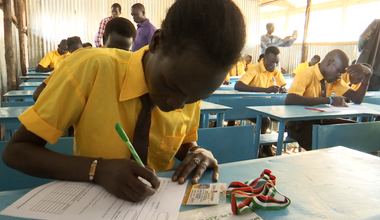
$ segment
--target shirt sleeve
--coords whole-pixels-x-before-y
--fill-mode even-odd
[[[192,142],[197,141],[197,131],[199,127],[200,114],[201,102],[202,101],[198,101],[198,102],[194,104],[194,114],[192,119],[189,125],[189,129],[185,138],[184,139],[183,143],[188,143]]]
[[[19,116],[19,119],[24,126],[30,131],[52,144],[54,144],[61,136],[66,128],[76,123],[80,117],[86,103],[85,96],[81,91],[90,90],[87,88],[82,88],[74,77],[75,71],[83,73],[83,69],[78,68],[72,73],[69,72],[65,65],[65,61],[63,61],[62,65],[57,69],[44,90],[39,97],[36,104]]]
[[[291,86],[288,93],[290,94],[294,94],[302,96],[305,92],[307,87],[310,83],[311,78],[307,76],[309,75],[307,74],[297,74],[294,78]]]
[[[100,22],[98,32],[96,34],[95,39],[95,43],[96,47],[101,47],[102,45],[102,40],[105,28],[106,22],[106,20],[104,19]]]
[[[39,65],[40,65],[45,68],[49,67],[51,65],[52,61],[52,53],[55,51],[51,51],[53,52],[50,52],[46,55],[45,56],[40,62]],[[51,68],[53,68],[52,66]]]
[[[278,86],[284,86],[286,83],[285,79],[280,71],[277,71],[274,77],[275,77],[277,85]]]
[[[303,66],[302,62],[301,64],[299,64],[295,70],[292,72],[295,74],[299,73]]]
[[[341,79],[338,80],[338,81],[332,84],[332,88],[333,94],[334,92],[337,96],[341,96],[345,93],[350,89],[351,89],[349,85]]]

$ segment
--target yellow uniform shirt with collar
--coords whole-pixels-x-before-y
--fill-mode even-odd
[[[139,97],[148,92],[143,70],[142,59],[149,46],[147,46],[134,53],[116,49],[94,48],[90,50],[83,50],[66,58],[55,72],[53,79],[41,94],[37,102],[19,117],[21,123],[25,125],[27,129],[49,142],[53,144],[60,138],[64,130],[73,124],[75,131],[74,144],[74,154],[79,156],[111,158],[130,158],[130,152],[127,146],[119,136],[115,129],[116,122],[120,122],[129,138],[133,142],[135,125],[142,106]],[[152,120],[149,138],[148,165],[159,172],[166,170],[174,165],[174,156],[182,144],[196,141],[200,115],[200,101],[188,104],[182,109],[169,112],[163,112],[156,106],[152,112]]]
[[[247,71],[240,79],[239,81],[240,81],[248,85],[256,87],[268,88],[275,85],[276,81],[276,86],[282,86],[286,84],[286,82],[281,72],[277,69],[273,72],[268,72],[265,67],[263,61],[261,59],[260,63],[253,64]],[[273,80],[273,76],[275,79],[275,82]]]
[[[318,63],[310,68],[306,68],[299,72],[294,78],[291,86],[288,93],[290,94],[294,94],[307,97],[322,97],[321,79],[325,79],[324,78],[320,71]],[[350,89],[347,83],[340,79],[334,83],[326,83],[326,97],[330,97],[334,93],[339,96],[341,96]]]
[[[297,66],[297,68],[292,72],[295,74],[299,73],[300,71],[304,69],[309,67],[309,62],[305,62],[307,63],[302,63]]]
[[[236,65],[233,65],[233,66],[230,71],[229,74],[231,76],[237,76],[238,73],[238,76],[243,75],[245,72],[244,67],[245,67],[243,63],[239,61],[238,61]]]
[[[57,59],[61,56],[57,50],[49,52],[40,62],[39,65],[40,65],[45,68],[49,67],[51,68],[55,68],[56,66]]]
[[[70,53],[69,52],[64,55],[63,55],[57,59],[56,66],[57,69],[63,60],[64,59],[70,55]],[[50,73],[49,77],[47,77],[44,81],[43,79],[43,83],[48,84],[48,83],[52,78],[55,72],[54,70]],[[80,48],[73,52],[73,54],[80,51],[84,49],[90,49],[93,47],[83,47],[85,48]]]

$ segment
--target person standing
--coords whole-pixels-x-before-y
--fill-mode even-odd
[[[298,36],[298,32],[296,30],[294,31],[292,36],[288,36],[283,39],[280,38],[280,37],[273,35],[274,29],[275,31],[275,27],[274,23],[267,23],[266,27],[267,31],[267,34],[261,36],[261,42],[262,54],[264,54],[267,47],[268,48],[269,46],[284,47],[288,47],[292,45],[294,43]]]
[[[95,46],[98,47],[102,47],[102,40],[106,24],[112,19],[120,16],[121,12],[121,5],[117,3],[114,3],[111,7],[111,9],[112,15],[108,17],[105,18],[100,22],[98,31],[95,37]]]
[[[154,25],[150,23],[149,19],[146,18],[145,9],[145,7],[140,3],[135,3],[131,8],[131,15],[133,18],[134,22],[138,23],[137,24],[137,35],[131,49],[133,52],[138,50],[143,47],[149,44],[151,40],[153,35],[157,29]]]

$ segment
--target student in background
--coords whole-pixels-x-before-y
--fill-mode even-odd
[[[247,71],[250,66],[252,66],[253,62],[252,64],[252,55],[248,54],[249,55],[246,55],[244,60],[243,61],[244,67],[245,65],[244,71]]]
[[[103,38],[103,42],[106,48],[115,48],[119,49],[128,50],[129,51],[136,37],[136,31],[135,27],[129,20],[125,18],[120,17],[118,18],[112,19],[112,20],[108,22],[105,28],[105,30]]]
[[[258,59],[257,62],[260,63],[261,59],[263,59],[265,54],[260,54]]]
[[[145,13],[145,8],[142,4],[138,3],[135,3],[131,8],[131,14],[133,18],[133,19],[137,24],[137,35],[135,40],[132,46],[132,50],[133,52],[138,50],[143,47],[149,44],[152,38],[152,37],[156,30],[156,27],[152,24],[150,22]]]
[[[334,106],[343,107],[347,106],[345,100],[342,96],[346,97],[355,103],[359,104],[363,101],[372,73],[370,66],[362,64],[356,64],[349,66],[349,59],[345,52],[341,50],[333,50],[327,54],[320,64],[315,65],[312,67],[304,69],[296,75],[290,88],[285,101],[285,104],[290,105],[307,105],[307,106],[323,104],[329,104]],[[301,121],[287,123],[287,129],[289,136],[297,140],[301,147],[302,147],[306,150],[312,150],[312,124],[327,124],[350,123],[354,123],[354,121],[342,119],[329,119],[327,120]],[[356,91],[352,89],[341,79],[341,75],[346,72],[358,77],[363,77],[361,85]],[[332,94],[336,94],[338,96],[331,97]]]
[[[231,69],[229,73],[230,78],[232,76],[240,76],[244,74],[245,72],[245,66],[242,61],[238,61]]]
[[[318,63],[319,63],[320,59],[320,56],[319,55],[315,55],[309,62],[299,64],[295,70],[293,71],[292,75],[293,77],[303,69],[313,66]]]
[[[130,201],[141,201],[154,194],[161,183],[153,170],[161,172],[172,168],[175,156],[182,161],[172,176],[172,180],[184,184],[189,175],[193,172],[192,183],[197,183],[206,169],[213,169],[213,181],[218,181],[219,167],[211,152],[196,145],[201,99],[209,97],[222,83],[231,67],[236,63],[245,44],[246,30],[244,18],[239,8],[230,0],[178,0],[170,7],[160,30],[156,31],[149,45],[134,53],[122,50],[93,48],[75,53],[64,60],[55,74],[55,79],[50,82],[35,104],[19,117],[22,124],[3,151],[3,162],[9,166],[31,175],[62,180],[90,182],[95,182],[117,197]],[[75,156],[63,155],[48,150],[44,147],[47,141],[54,143],[58,140],[64,130],[71,125],[75,126],[74,148]],[[115,130],[115,125],[119,121],[134,145],[145,165],[153,169],[142,166],[130,159],[131,154],[126,145]],[[150,122],[140,117],[144,113],[151,113],[151,126],[137,122]],[[147,139],[137,136],[145,136],[144,128],[139,129],[141,124],[148,128]],[[142,177],[152,185],[150,187],[137,178]],[[138,147],[143,142],[145,147]],[[205,15],[200,17],[195,14]]]
[[[60,67],[59,66],[66,57],[71,54],[75,52],[77,50],[84,47],[81,41],[80,37],[75,36],[67,39],[67,44],[69,53],[67,53],[68,55],[66,56],[62,56],[58,58],[56,64],[56,68]],[[45,79],[36,89],[33,94],[33,98],[36,102],[40,94],[45,88],[47,84],[50,80],[54,74],[55,72],[53,71],[48,78]]]
[[[56,62],[59,57],[68,53],[67,39],[63,39],[58,46],[58,49],[50,52],[41,60],[39,64],[36,68],[36,72],[50,72],[54,70]]]
[[[87,42],[83,44],[83,47],[92,47],[92,44],[89,42]]]
[[[105,28],[106,24],[111,20],[120,16],[121,12],[121,5],[117,3],[114,3],[111,7],[111,9],[112,15],[101,20],[98,31],[95,36],[95,46],[98,47],[102,47],[102,41]]]
[[[268,47],[266,51],[263,59],[258,63],[252,65],[248,70],[235,85],[235,90],[253,92],[279,93],[287,93],[285,88],[286,82],[282,74],[278,69],[278,65],[280,60],[280,50],[276,47]]]

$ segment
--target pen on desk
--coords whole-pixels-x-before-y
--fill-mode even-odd
[[[323,112],[325,112],[325,110],[313,108],[309,107],[305,107],[305,109],[313,110]]]
[[[117,122],[115,126],[116,130],[117,131],[119,135],[127,145],[131,153],[135,159],[138,164],[144,167],[145,167],[144,163],[141,160],[139,156],[135,150],[133,146],[125,132],[120,124],[120,123]],[[154,190],[158,191],[157,189]]]

